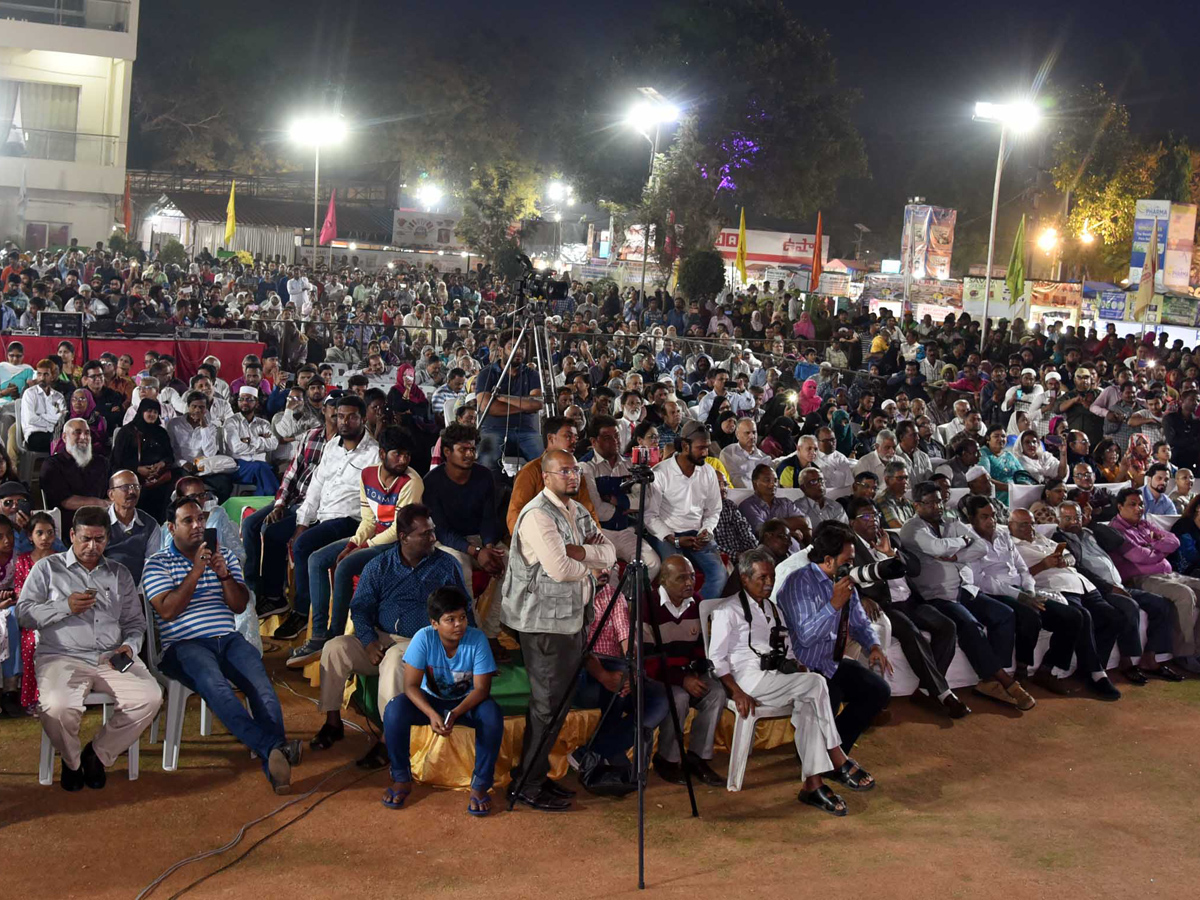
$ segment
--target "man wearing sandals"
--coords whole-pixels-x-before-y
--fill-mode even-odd
[[[469,597],[461,588],[450,586],[436,589],[427,600],[427,614],[430,624],[416,633],[404,654],[404,693],[393,698],[384,710],[383,727],[393,782],[381,801],[387,808],[400,809],[413,789],[410,762],[410,731],[413,726],[428,725],[438,736],[449,737],[459,721],[475,731],[475,761],[467,812],[474,816],[487,816],[491,809],[490,790],[504,732],[504,716],[498,704],[489,696],[496,665],[484,633],[468,624]]]
[[[864,792],[876,786],[872,776],[847,757],[842,748],[825,679],[797,663],[789,646],[785,660],[770,659],[772,633],[783,625],[770,598],[775,582],[775,559],[770,551],[761,547],[743,553],[736,563],[743,590],[721,601],[712,614],[709,650],[715,673],[734,700],[739,716],[750,716],[757,706],[791,706],[796,745],[805,782],[799,800],[838,817],[846,815],[846,803],[823,782],[822,772],[856,790]]]
[[[860,735],[890,701],[891,689],[882,674],[893,669],[879,643],[877,634],[848,575],[838,573],[854,559],[854,532],[844,523],[829,519],[816,527],[808,554],[809,564],[788,576],[776,598],[786,624],[797,661],[826,677],[831,707],[840,710],[836,720],[842,750],[848,754]],[[870,669],[844,654],[850,637],[867,651]],[[851,761],[845,777],[856,780],[869,777]]]

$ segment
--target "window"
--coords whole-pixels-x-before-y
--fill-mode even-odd
[[[63,248],[68,247],[70,240],[70,225],[61,223],[27,222],[25,229],[25,238],[23,247],[32,250]]]
[[[0,154],[52,160],[74,161],[76,157],[76,137],[80,88],[76,86],[0,79],[0,124],[4,139]]]

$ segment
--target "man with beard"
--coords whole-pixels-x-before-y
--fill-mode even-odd
[[[69,532],[75,510],[85,506],[98,506],[107,509],[110,504],[107,495],[109,460],[103,455],[93,453],[91,433],[86,419],[74,418],[66,422],[62,431],[64,447],[42,464],[40,481],[47,508],[59,507],[62,512],[62,531]]]
[[[496,468],[509,442],[515,445],[519,455],[528,461],[539,460],[544,448],[536,419],[543,406],[541,379],[536,371],[525,367],[523,349],[517,342],[517,334],[510,331],[502,334],[503,358],[494,362],[480,373],[476,387],[478,407],[482,413],[486,409],[480,429],[479,464],[489,469]],[[511,354],[511,362],[507,371],[501,376],[504,364]]]
[[[266,461],[267,454],[278,447],[278,439],[267,420],[257,415],[259,404],[259,390],[244,384],[238,390],[238,406],[239,414],[230,416],[224,423],[224,436],[228,454],[234,458],[237,464],[237,483],[254,484],[259,495],[272,495],[278,490],[279,482],[272,468]]]

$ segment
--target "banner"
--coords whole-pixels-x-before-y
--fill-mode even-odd
[[[400,249],[441,250],[447,253],[458,253],[468,250],[467,245],[456,236],[455,230],[460,217],[452,215],[434,214],[408,209],[395,209],[393,217],[393,229],[391,243]]]
[[[848,274],[835,272],[822,272],[820,276],[817,293],[833,296],[849,296],[849,290],[850,278]]]
[[[922,303],[916,304],[913,309],[914,317],[918,323],[923,321],[925,316],[929,315],[934,323],[941,324],[947,316],[952,314],[956,316],[963,311],[961,309],[943,306],[935,304]]]
[[[928,304],[948,307],[957,312],[962,311],[963,299],[963,282],[932,279],[913,279],[910,284],[909,302],[911,307],[920,304]]]
[[[987,305],[987,315],[994,320],[1005,318],[1010,320],[1024,316],[1025,306],[1023,299],[1019,298],[1014,302],[1007,284],[1002,277],[998,278],[994,277],[991,282],[991,294],[990,301]],[[985,310],[984,295],[986,277],[968,276],[963,279],[963,310],[982,320]]]
[[[1129,279],[1131,285],[1136,286],[1140,280],[1142,270],[1156,217],[1158,221],[1159,273],[1156,277],[1156,287],[1162,287],[1162,273],[1165,266],[1166,240],[1171,213],[1171,202],[1164,200],[1138,200],[1136,204]]]
[[[1165,324],[1178,325],[1188,327],[1195,327],[1198,305],[1197,298],[1171,295],[1164,295],[1161,302],[1160,323]]]
[[[1193,204],[1179,204],[1171,203],[1162,283],[1166,288],[1186,291],[1190,288],[1191,266],[1193,254],[1197,212],[1197,206]]]
[[[1119,290],[1106,290],[1099,293],[1097,299],[1097,311],[1099,319],[1121,321],[1125,319],[1126,307],[1126,292]]]
[[[1069,282],[1025,281],[1025,295],[1029,300],[1030,307],[1036,306],[1049,308],[1080,309],[1082,300],[1082,283]]]
[[[950,266],[957,212],[953,210],[925,205],[908,204],[905,208],[901,250],[901,272],[911,267],[911,277],[944,280],[950,278]]]
[[[1036,324],[1040,323],[1044,326],[1043,330],[1054,322],[1060,322],[1065,325],[1078,325],[1078,308],[1041,306],[1030,304],[1030,324]]]
[[[816,235],[748,229],[746,233],[746,264],[748,269],[757,268],[761,270],[768,265],[786,264],[810,266],[816,241]],[[738,228],[724,228],[717,238],[713,247],[731,264],[736,259],[738,247]],[[829,237],[825,235],[822,239],[821,258],[823,263],[828,260]]]
[[[893,299],[902,300],[904,295],[904,279],[901,275],[883,274],[874,273],[867,276],[862,296],[871,299],[891,300]]]

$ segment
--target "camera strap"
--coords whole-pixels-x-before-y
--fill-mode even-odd
[[[747,644],[749,649],[757,656],[761,659],[765,655],[753,648],[752,641],[752,617],[748,599],[743,588],[738,595],[748,627],[747,636]],[[773,617],[774,617],[774,627],[781,625],[782,621],[776,606],[769,598],[764,598],[764,614],[766,604],[770,604]]]

